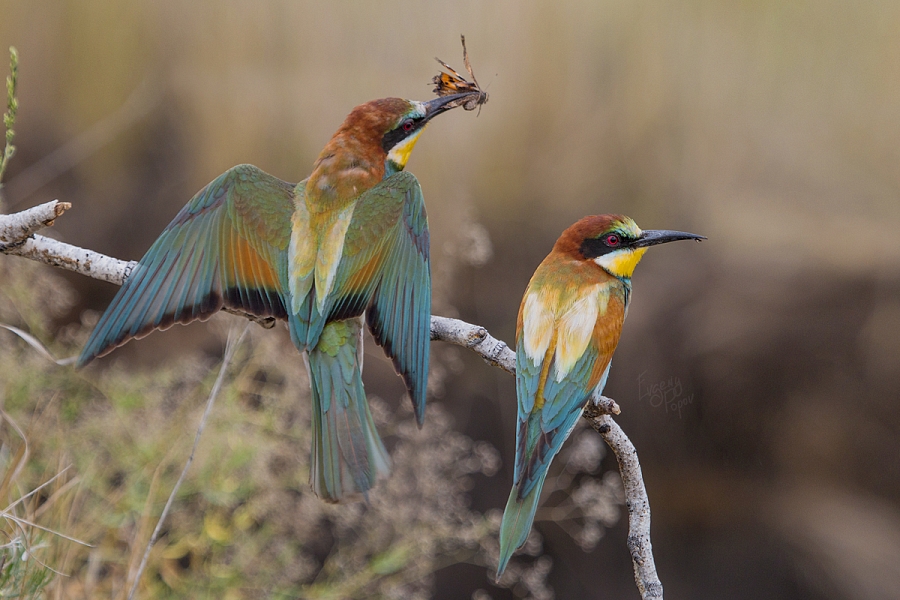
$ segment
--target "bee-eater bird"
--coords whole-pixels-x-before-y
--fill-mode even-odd
[[[576,424],[592,394],[603,390],[629,304],[634,270],[649,246],[684,239],[703,240],[703,236],[675,231],[640,230],[631,218],[618,215],[598,215],[585,217],[564,231],[529,282],[518,313],[516,344],[516,381],[518,410],[514,482],[501,522],[498,579],[502,575],[513,552],[524,544],[531,528],[543,484],[551,462]]]
[[[250,165],[235,166],[207,185],[182,209],[145,254],[96,325],[76,364],[80,367],[130,340],[174,324],[206,319],[224,307],[254,315],[286,320],[292,341],[304,355],[311,381],[313,442],[310,481],[317,496],[332,502],[352,493],[366,493],[378,477],[389,473],[389,460],[368,407],[361,376],[363,319],[404,380],[420,427],[424,417],[429,356],[431,291],[428,226],[421,187],[415,176],[403,170],[422,131],[432,118],[462,103],[470,94],[455,94],[423,102],[392,98],[376,100],[355,107],[322,151],[309,177],[297,185],[285,182]]]

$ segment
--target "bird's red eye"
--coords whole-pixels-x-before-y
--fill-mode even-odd
[[[605,241],[606,245],[610,247],[615,247],[620,245],[621,241],[620,237],[615,234],[611,234],[606,236]]]
[[[412,119],[408,119],[403,122],[402,127],[403,131],[409,133],[407,132],[411,132],[414,129],[415,125],[414,121]]]

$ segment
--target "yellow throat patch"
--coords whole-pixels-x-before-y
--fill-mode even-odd
[[[393,147],[388,154],[387,159],[397,165],[401,169],[405,168],[406,164],[415,145],[418,139],[425,127],[421,127],[420,129]]]
[[[623,248],[595,258],[592,260],[597,264],[613,275],[620,278],[631,278],[636,267],[639,262],[648,248],[646,247],[634,248]]]

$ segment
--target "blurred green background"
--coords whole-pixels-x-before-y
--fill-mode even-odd
[[[636,272],[634,299],[606,390],[624,409],[619,421],[640,452],[653,513],[653,550],[667,595],[676,598],[900,598],[900,62],[900,3],[889,0],[760,2],[587,0],[542,2],[208,2],[72,0],[0,0],[0,50],[14,44],[21,54],[17,147],[2,190],[8,212],[56,198],[75,205],[50,233],[72,243],[126,259],[137,259],[191,195],[230,166],[246,161],[291,182],[305,178],[317,154],[353,106],[385,95],[427,100],[439,57],[462,71],[458,34],[465,33],[475,73],[491,99],[478,116],[457,110],[430,125],[407,166],[422,182],[431,223],[436,314],[461,317],[511,342],[518,303],[530,275],[563,229],[586,213],[625,212],[645,228],[679,229],[708,235],[709,242],[653,248]],[[435,346],[434,396],[458,433],[496,446],[503,462],[495,477],[479,476],[465,495],[476,512],[502,507],[510,487],[516,399],[512,378],[462,351]],[[536,524],[553,567],[545,576],[557,598],[636,598],[621,518],[588,553],[553,520]],[[180,356],[220,356],[223,337],[210,326],[192,324],[130,344],[103,362],[148,380]],[[440,598],[510,598],[537,592],[494,587],[484,565],[459,563],[434,571],[419,593]],[[42,317],[48,344],[105,306],[116,289],[86,278],[65,276],[71,299]],[[403,389],[372,345],[367,352],[367,390],[397,407]],[[283,347],[279,361],[299,361],[282,329],[265,333]],[[167,427],[193,428],[174,413]],[[4,349],[22,344],[3,332]],[[1,270],[21,259],[0,256]]]

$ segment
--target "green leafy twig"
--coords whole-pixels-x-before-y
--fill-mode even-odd
[[[18,107],[18,102],[16,97],[17,85],[18,59],[18,53],[15,47],[10,47],[10,76],[6,78],[7,96],[7,110],[3,117],[3,121],[5,130],[5,144],[3,152],[0,156],[0,186],[2,186],[2,180],[9,161],[15,152],[15,147],[13,144],[15,119]]]

